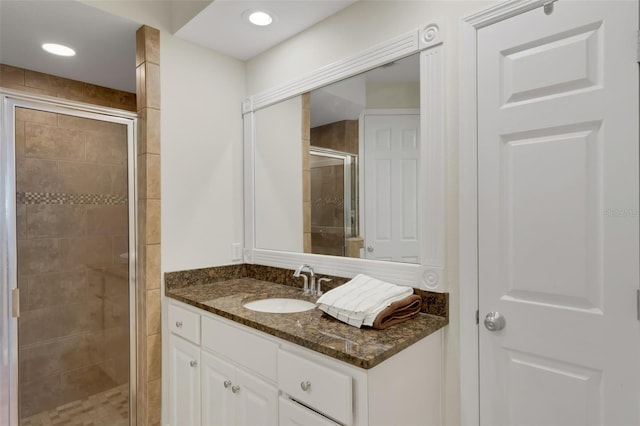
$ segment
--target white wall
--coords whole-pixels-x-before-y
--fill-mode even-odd
[[[441,18],[446,25],[445,31],[446,65],[445,75],[446,83],[446,173],[447,196],[446,205],[446,260],[448,281],[447,285],[450,292],[450,324],[445,330],[445,420],[447,424],[460,424],[459,363],[459,302],[458,255],[458,47],[458,22],[460,17],[490,6],[497,1],[368,1],[362,0],[311,28],[247,62],[246,67],[246,85],[248,94],[256,93],[297,78],[321,66],[329,64],[386,40],[427,24],[434,18]]]
[[[231,243],[243,243],[243,148],[241,102],[245,95],[244,63],[174,37],[169,31],[177,5],[163,1],[103,1],[85,0],[88,4],[134,21],[154,27],[161,31],[161,105],[162,265],[162,272],[198,268],[231,263]]]
[[[303,252],[303,204],[302,133],[302,97],[298,96],[257,111],[255,118],[256,132],[261,137],[256,141],[255,158],[255,205],[256,247],[297,252]]]

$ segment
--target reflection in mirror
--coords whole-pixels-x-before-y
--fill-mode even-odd
[[[418,218],[418,203],[420,103],[419,58],[417,54],[259,110],[255,113],[255,210],[256,248],[414,263],[419,263]]]

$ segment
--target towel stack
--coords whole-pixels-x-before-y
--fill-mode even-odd
[[[359,328],[364,325],[379,328],[384,328],[413,317],[419,313],[421,306],[421,297],[413,295],[414,289],[410,287],[394,285],[365,275],[359,274],[347,283],[327,292],[319,298],[317,302],[319,309],[335,318],[348,324]]]

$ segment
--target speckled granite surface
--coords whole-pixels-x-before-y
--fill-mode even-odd
[[[299,288],[303,288],[303,279],[293,277],[293,271],[288,269],[252,264],[234,264],[215,267],[165,273],[165,289],[172,290],[197,285],[209,284],[232,279],[250,278]],[[438,316],[448,317],[448,293],[441,293],[415,289],[415,293],[423,297],[422,312]],[[327,291],[348,282],[350,278],[316,274],[317,279],[323,278],[330,278],[331,282],[323,282],[323,291]]]
[[[432,315],[424,313],[413,319],[384,330],[365,328],[360,329],[350,326],[324,314],[318,309],[297,313],[277,314],[256,312],[244,308],[243,304],[249,301],[275,297],[297,298],[314,302],[317,298],[304,296],[298,287],[259,280],[245,276],[244,278],[232,278],[206,284],[192,284],[188,286],[166,288],[166,296],[248,326],[266,333],[365,369],[371,368],[423,338],[433,333],[448,324],[448,317]]]

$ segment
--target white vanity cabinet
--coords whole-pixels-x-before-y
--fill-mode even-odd
[[[170,425],[200,425],[200,348],[176,335],[172,334],[169,339],[169,369],[170,373],[169,382],[171,396],[169,409]]]
[[[278,391],[276,387],[244,371],[206,351],[201,350],[201,382],[202,386],[201,407],[202,414],[201,425],[275,425],[278,421],[278,412],[277,407]]]
[[[442,341],[441,330],[429,335],[370,369],[363,369],[179,302],[170,300],[169,305],[169,370],[169,424],[174,426],[185,425],[313,425],[323,426],[406,425],[442,425],[441,401]],[[193,340],[189,342],[180,336],[187,336]],[[197,337],[193,332],[194,327],[198,332]]]

